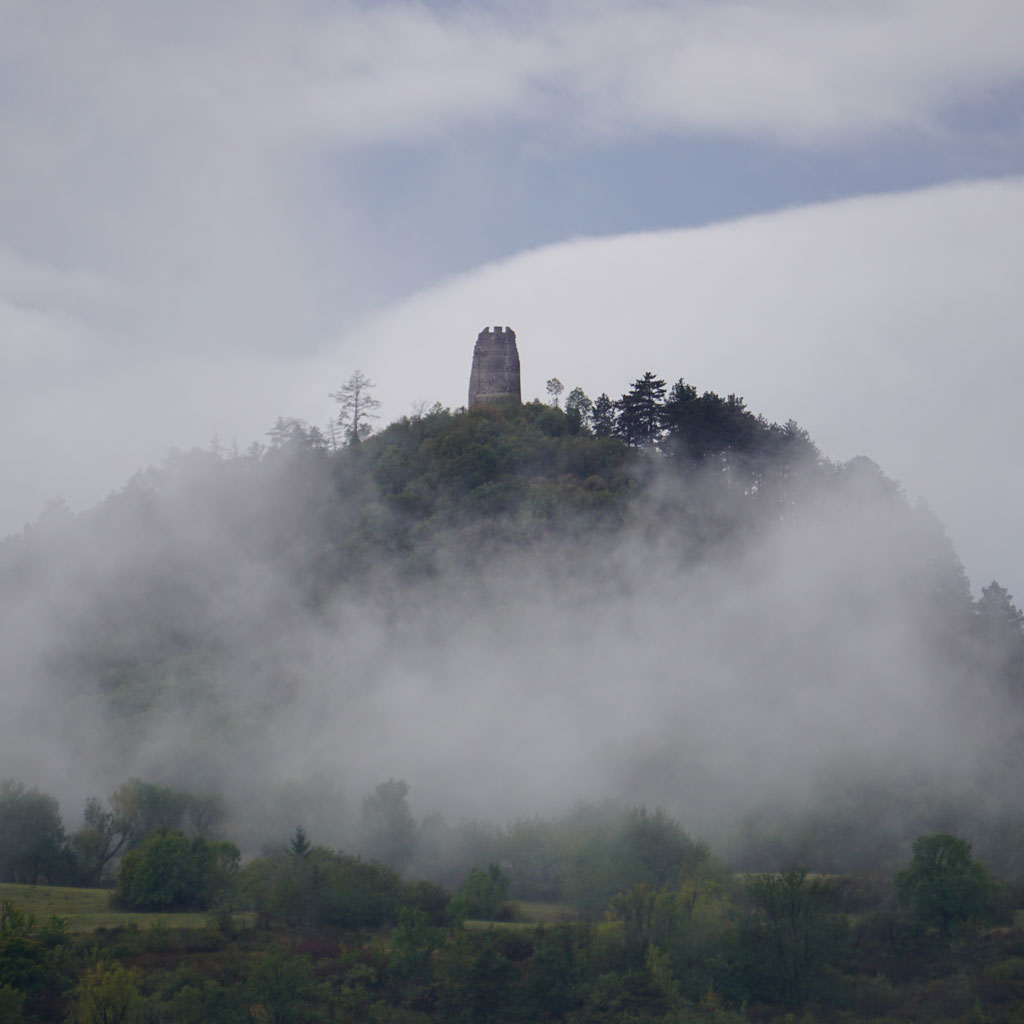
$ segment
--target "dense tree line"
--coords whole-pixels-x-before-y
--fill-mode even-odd
[[[561,924],[533,925],[515,918],[532,904],[503,903],[509,881],[499,865],[473,869],[453,896],[437,886],[406,881],[386,866],[315,846],[299,828],[291,841],[246,865],[226,882],[233,907],[256,909],[255,925],[240,925],[221,907],[202,931],[176,931],[167,927],[75,935],[59,917],[41,925],[9,901],[0,903],[0,1019],[9,1024],[38,1020],[224,1022],[259,1020],[546,1021],[677,1022],[777,1020],[797,1011],[802,1019],[865,1022],[962,1020],[969,1009],[1008,1021],[1019,1008],[1024,932],[1007,927],[1009,903],[1002,889],[961,838],[937,833],[917,839],[910,862],[893,878],[810,875],[805,868],[770,874],[732,875],[691,844],[670,817],[640,809],[631,812],[628,846],[642,844],[639,858],[616,860],[621,870],[603,913]],[[148,856],[165,866],[169,849],[202,851],[205,840],[168,842],[177,834],[161,831],[123,860],[122,878],[134,879]],[[479,918],[509,920],[484,927]]]
[[[341,441],[296,420],[282,420],[249,452],[179,452],[83,516],[55,508],[24,534],[0,544],[0,606],[13,615],[22,593],[45,584],[64,632],[46,662],[68,684],[62,699],[94,697],[121,737],[141,736],[166,709],[199,708],[215,741],[176,763],[182,789],[133,780],[86,804],[80,823],[63,824],[55,798],[13,780],[0,784],[0,882],[112,885],[127,908],[210,910],[215,926],[204,939],[225,969],[204,974],[193,962],[173,981],[149,969],[143,955],[147,938],[106,936],[90,944],[6,915],[0,963],[0,1020],[50,1019],[74,1006],[80,1020],[99,1019],[101,1000],[123,998],[127,1020],[158,1007],[168,1020],[244,1020],[254,1004],[276,1019],[523,1020],[740,1020],[765,1018],[809,1006],[866,1020],[966,1017],[977,999],[1020,999],[1020,934],[983,931],[1015,902],[974,856],[1012,884],[1024,880],[1024,821],[1014,786],[1024,683],[1024,616],[996,581],[975,600],[942,527],[866,458],[831,464],[796,423],[772,424],[748,411],[743,401],[644,373],[619,399],[551,389],[554,402],[453,412],[436,406],[372,434],[349,398]],[[663,809],[583,803],[561,816],[496,823],[412,817],[403,780],[382,781],[351,814],[345,850],[313,844],[303,833],[243,864],[225,833],[229,810],[218,796],[192,794],[234,739],[286,702],[292,650],[262,646],[265,624],[323,610],[345,593],[388,608],[390,588],[456,571],[484,575],[500,555],[557,548],[594,557],[586,538],[654,535],[682,566],[729,554],[780,523],[794,532],[868,495],[885,511],[886,555],[864,546],[852,607],[896,606],[957,680],[960,706],[993,705],[1005,723],[985,772],[957,787],[925,780],[899,790],[862,778],[825,779],[799,808],[766,802],[736,822],[727,868]],[[267,701],[239,716],[211,681],[231,674],[227,651],[247,653],[238,675],[277,672],[283,682]],[[519,900],[555,903],[571,921],[534,930],[521,921],[483,932],[461,926],[466,920],[514,917]],[[879,561],[894,550],[913,568],[889,591]],[[265,927],[232,937],[231,911],[250,907]],[[250,853],[267,840],[257,826],[236,821]],[[322,808],[334,798],[329,786],[309,798]],[[285,584],[268,597],[258,583],[266,577]],[[284,812],[306,821],[307,804],[294,802]],[[127,552],[123,560],[90,557],[93,552]],[[841,542],[857,546],[856,521]]]
[[[57,799],[15,780],[0,780],[0,882],[95,885],[112,884],[116,868],[126,856],[134,854],[157,834],[166,837],[180,836],[183,842],[215,848],[211,841],[223,826],[226,809],[223,799],[215,794],[194,794],[134,778],[117,787],[106,803],[96,797],[87,800],[80,827],[69,833],[62,820]]]
[[[264,706],[230,705],[215,688],[224,676],[265,674],[279,688],[267,699],[285,702],[293,652],[264,647],[264,636],[345,594],[389,608],[389,588],[457,572],[482,575],[508,552],[558,550],[591,569],[602,542],[635,533],[662,540],[684,567],[736,549],[782,522],[796,532],[822,519],[829,509],[872,497],[886,507],[886,548],[863,550],[860,601],[893,602],[960,681],[965,703],[1003,702],[1006,750],[1018,739],[1024,669],[1024,621],[1007,590],[994,582],[975,600],[942,527],[923,507],[914,507],[869,459],[831,464],[796,423],[772,424],[748,411],[741,397],[699,391],[681,378],[672,385],[648,371],[617,399],[569,390],[560,406],[534,403],[453,412],[436,406],[372,433],[358,420],[359,443],[334,444],[320,429],[283,418],[270,430],[267,443],[239,452],[220,449],[173,454],[163,466],[139,474],[94,510],[79,516],[55,507],[23,535],[0,543],[0,606],[13,613],[21,594],[43,586],[62,639],[45,652],[47,671],[66,686],[51,697],[55,708],[93,697],[128,754],[133,737],[146,736],[155,709],[200,708],[204,731],[187,760],[184,788],[201,788],[229,756],[216,740],[257,732]],[[944,825],[941,793],[889,793],[881,811],[851,785],[836,782],[823,803],[857,809],[844,823],[822,807],[799,821],[787,810],[769,807],[742,824],[743,835],[730,851],[745,867],[779,866],[794,859],[838,870],[858,869],[896,857],[917,831]],[[91,803],[71,837],[54,830],[42,852],[9,840],[0,860],[0,878],[76,878],[94,884],[112,881],[111,867],[155,825],[211,839],[219,812],[215,801],[180,806],[129,790]],[[400,803],[395,790],[375,795],[366,811],[363,851],[398,868],[437,874],[430,845],[451,847],[451,836],[399,817],[383,827]],[[1019,815],[968,790],[951,818],[973,835],[987,858],[1007,874],[1024,875],[1024,828]],[[55,809],[38,793],[0,794],[0,813],[11,815],[7,834],[20,835],[22,814],[55,822]],[[911,567],[887,593],[884,559],[894,549]],[[849,829],[859,819],[907,823],[873,831]],[[858,544],[856,520],[836,543]],[[119,557],[89,558],[94,550]]]
[[[408,579],[487,562],[502,550],[622,530],[648,514],[691,544],[694,558],[785,519],[812,521],[824,504],[856,502],[859,493],[888,491],[894,508],[905,505],[907,540],[920,550],[920,615],[937,617],[936,631],[973,649],[973,672],[1019,691],[1024,670],[1024,629],[1011,595],[995,582],[974,602],[954,551],[925,510],[908,507],[897,486],[863,457],[839,466],[826,460],[797,423],[775,424],[751,413],[738,396],[701,393],[681,379],[671,386],[648,371],[616,401],[603,394],[592,402],[578,387],[569,392],[563,408],[536,403],[452,412],[439,406],[393,423],[372,437],[360,420],[360,443],[333,447],[320,429],[282,418],[269,433],[269,443],[241,453],[215,449],[173,454],[162,467],[139,474],[97,508],[79,516],[55,511],[20,536],[0,542],[0,605],[7,604],[76,550],[123,550],[131,571],[89,565],[91,602],[80,605],[72,588],[59,598],[60,613],[75,620],[76,644],[56,657],[78,681],[92,679],[129,721],[171,682],[180,692],[217,667],[217,658],[239,625],[224,613],[231,592],[246,582],[237,578],[239,558],[254,577],[269,572],[293,585],[302,602],[313,608],[389,569]]]

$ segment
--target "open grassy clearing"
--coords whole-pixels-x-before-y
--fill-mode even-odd
[[[113,909],[110,905],[111,890],[47,886],[36,886],[0,883],[0,902],[9,901],[21,912],[34,916],[37,928],[54,916],[63,918],[71,932],[90,932],[100,928],[132,927],[143,928],[163,927],[177,929],[197,929],[209,926],[209,914],[202,912],[182,912],[144,913]],[[232,917],[238,925],[251,924],[256,916],[250,913],[236,913]]]
[[[463,925],[470,930],[482,930],[497,928],[514,930],[535,928],[540,925],[551,924],[562,924],[578,920],[578,916],[569,905],[555,902],[525,901],[509,901],[513,909],[513,918],[507,921],[467,920]]]
[[[492,930],[515,931],[532,931],[540,926],[540,922],[510,921],[496,921],[473,919],[468,919],[463,922],[462,928],[469,931],[485,931]]]
[[[577,920],[579,916],[569,904],[554,902],[525,901],[513,901],[515,921],[545,924],[565,923]]]

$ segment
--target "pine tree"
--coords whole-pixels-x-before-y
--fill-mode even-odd
[[[591,423],[595,437],[606,438],[611,436],[615,433],[616,421],[616,405],[606,393],[602,393],[594,402],[591,412]]]
[[[642,447],[657,444],[663,435],[663,409],[666,387],[666,382],[648,371],[640,378],[634,382],[630,390],[616,404],[618,415],[616,423],[616,433],[628,444],[634,447]]]

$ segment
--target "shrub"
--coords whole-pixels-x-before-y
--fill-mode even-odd
[[[911,864],[896,876],[894,882],[897,898],[926,925],[937,926],[941,934],[946,936],[992,917],[991,898],[995,890],[994,883],[984,865],[971,857],[971,843],[954,836],[942,833],[920,837],[913,843]]]
[[[258,912],[283,921],[292,926],[309,925],[330,925],[342,928],[370,928],[395,922],[408,893],[395,871],[381,863],[351,856],[322,847],[315,847],[303,854],[285,852],[249,863],[241,874],[241,889]]]
[[[461,886],[449,906],[451,916],[457,918],[468,918],[480,920],[495,920],[501,910],[507,896],[509,879],[497,864],[491,864],[486,871],[474,868]]]
[[[126,854],[119,870],[115,900],[123,907],[143,910],[207,909],[220,897],[233,889],[239,857],[239,850],[231,842],[209,842],[199,837],[189,838],[180,832],[161,831],[151,835],[140,847]]]

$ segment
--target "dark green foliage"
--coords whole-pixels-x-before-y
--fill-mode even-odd
[[[616,419],[616,408],[615,404],[606,393],[602,393],[594,402],[591,411],[591,423],[594,435],[600,439],[611,437],[615,433]]]
[[[658,523],[695,550],[728,541],[757,523],[797,514],[800,480],[826,470],[808,438],[794,423],[781,428],[753,417],[737,397],[699,396],[681,381],[665,399],[663,382],[648,372],[634,383],[617,410],[606,394],[593,403],[577,388],[566,398],[565,411],[538,402],[453,413],[441,408],[398,421],[359,445],[332,452],[318,432],[294,420],[281,420],[270,432],[270,446],[230,456],[223,451],[175,453],[161,467],[142,473],[86,519],[73,521],[76,545],[83,550],[123,549],[124,557],[97,572],[87,605],[68,597],[65,612],[77,640],[59,653],[58,674],[101,693],[127,748],[139,739],[141,716],[155,706],[202,708],[194,777],[212,777],[218,734],[246,730],[215,698],[218,679],[229,673],[227,650],[248,649],[263,623],[276,622],[280,612],[323,607],[338,595],[395,578],[428,577],[453,564],[473,569],[525,546],[547,542],[585,544],[638,518]],[[119,806],[97,806],[74,840],[85,881],[102,882],[121,855],[156,827],[216,834],[167,801],[155,808],[154,793],[128,794],[143,810],[126,840]],[[233,614],[237,592],[261,592],[253,581],[276,579],[283,585],[243,629]],[[691,467],[711,463],[722,470],[706,503],[689,483]],[[665,428],[670,436],[663,446],[676,460],[634,451],[613,434],[648,450]],[[26,543],[14,553],[29,573],[36,556]],[[266,676],[287,678],[290,666],[267,665]],[[666,477],[679,483],[679,488],[661,487]]]
[[[282,948],[274,947],[260,959],[250,974],[248,985],[248,994],[250,1001],[262,1008],[262,1018],[270,1024],[302,1024],[310,1019],[310,1014],[317,996],[317,985],[307,958],[292,954]]]
[[[58,999],[68,985],[54,962],[59,958],[34,933],[34,920],[5,901],[0,907],[0,1020],[4,1020],[2,1013],[7,1011],[13,1024],[21,1019],[20,1014],[24,1013],[26,1020],[31,1021],[52,1010],[54,1000]]]
[[[440,951],[437,959],[436,972],[441,992],[439,1001],[444,1021],[453,1023],[477,1024],[511,1018],[515,1019],[512,1004],[513,985],[517,967],[503,952],[503,937],[496,933],[463,934],[458,934],[453,942]]]
[[[983,589],[981,597],[976,604],[972,628],[975,645],[975,660],[986,677],[995,679],[1003,690],[1011,692],[1018,698],[1024,695],[1024,614],[1013,603],[1011,593],[994,581]]]
[[[182,832],[160,831],[150,836],[140,847],[129,852],[122,861],[118,876],[116,898],[121,906],[139,910],[207,909],[217,901],[229,897],[234,887],[239,857],[239,850],[231,842],[209,842],[199,837],[188,838]]]
[[[1021,616],[1007,591],[993,583],[975,605],[955,554],[933,518],[909,506],[896,485],[866,458],[830,466],[796,423],[771,424],[747,410],[741,397],[703,393],[679,379],[665,398],[664,382],[646,373],[618,403],[570,391],[563,410],[535,402],[454,413],[437,408],[334,452],[315,428],[280,420],[267,447],[239,457],[189,452],[138,478],[89,517],[67,522],[69,551],[123,544],[130,571],[97,565],[86,608],[67,598],[68,641],[52,658],[78,691],[93,686],[127,747],[150,733],[139,724],[156,707],[191,709],[196,764],[182,765],[182,781],[217,777],[220,735],[245,735],[265,706],[240,717],[216,700],[227,649],[246,651],[246,667],[275,682],[275,700],[306,667],[291,649],[263,667],[259,626],[364,599],[389,614],[409,577],[433,598],[451,583],[495,579],[527,549],[561,556],[553,570],[580,584],[598,609],[610,554],[641,536],[682,570],[740,552],[758,532],[829,522],[831,508],[881,508],[879,524],[841,518],[827,542],[856,551],[863,575],[842,581],[829,612],[912,620],[913,642],[943,652],[971,703],[999,682],[1006,708],[1021,679]],[[352,1002],[323,1003],[308,1015],[453,1019],[687,1019],[737,1013],[746,998],[773,1008],[837,1001],[844,971],[887,1014],[885,987],[940,974],[996,937],[967,927],[988,917],[990,906],[931,910],[921,888],[901,880],[904,913],[843,880],[834,899],[810,875],[763,875],[748,889],[730,881],[666,811],[590,805],[555,820],[524,820],[507,827],[413,821],[405,782],[391,779],[367,797],[354,845],[368,860],[312,846],[300,829],[285,848],[244,869],[245,893],[266,929],[206,936],[213,949],[251,944],[212,988],[195,978],[166,997],[181,995],[180,1019],[230,1017],[273,928],[346,930],[353,960],[316,956],[308,966]],[[967,823],[979,854],[1001,872],[1024,871],[1024,826],[1002,769],[1009,743],[992,757],[991,801],[1006,805],[996,816],[970,785],[952,796],[947,778],[908,788],[822,780],[798,813],[763,804],[727,852],[745,870],[762,872],[802,862],[832,873],[892,863],[914,834]],[[131,779],[106,802],[90,801],[72,844],[81,880],[103,881],[124,856],[123,891],[140,905],[174,906],[210,892],[195,867],[224,813],[216,798],[193,798],[181,790]],[[503,879],[473,868],[497,864],[512,896],[561,904],[551,916],[602,920],[591,930],[484,936],[458,931],[437,946],[450,894],[428,883],[403,883],[395,868],[464,887],[464,913],[490,917],[505,898]],[[38,931],[6,947],[10,964],[69,955],[66,937],[49,944]],[[266,577],[283,583],[252,621],[233,619],[233,601]],[[43,532],[6,546],[17,582],[31,577]],[[330,795],[298,805],[267,796],[285,809],[278,835],[331,803]],[[858,966],[850,966],[840,911],[857,917]],[[922,1006],[965,997],[948,979],[920,997]],[[907,552],[898,591],[879,561]],[[42,880],[63,872],[59,858],[51,866],[17,868]],[[679,651],[679,709],[685,711],[686,651]],[[351,929],[379,929],[368,953]],[[687,777],[677,799],[683,807],[701,782]],[[118,939],[126,957],[143,944],[127,933]],[[764,608],[764,632],[776,629],[775,609]],[[231,548],[230,571],[212,553]],[[991,962],[1018,955],[998,948]],[[153,936],[147,950],[168,954]]]
[[[516,520],[517,528],[508,535],[510,539],[557,527],[563,515],[593,512],[612,505],[624,482],[615,476],[624,455],[621,445],[585,436],[580,419],[587,397],[575,396],[572,413],[538,403],[516,406],[482,407],[458,416],[440,410],[428,416],[393,424],[363,448],[372,460],[371,471],[386,504],[402,516],[390,524],[400,549],[406,544],[406,530],[420,523],[430,534],[468,528],[480,519]],[[422,528],[417,542],[423,544]]]
[[[614,431],[631,447],[643,447],[655,444],[661,439],[663,424],[663,407],[666,383],[649,371],[634,382],[630,390],[616,404],[617,414]]]
[[[311,851],[312,847],[303,829],[297,825],[295,833],[289,843],[290,852],[293,856],[300,857],[306,856]]]
[[[284,852],[250,862],[241,873],[239,888],[244,899],[260,913],[294,927],[329,925],[340,928],[371,928],[396,922],[402,905],[413,905],[436,917],[436,908],[431,907],[430,891],[419,885],[406,886],[395,871],[381,863],[350,856],[321,847],[315,847],[300,855]]]
[[[132,779],[118,787],[111,797],[110,802],[121,829],[127,833],[130,848],[140,845],[147,837],[160,830],[178,830],[183,828],[189,802],[189,794],[168,787],[136,779]]]
[[[614,895],[642,884],[655,888],[676,883],[684,872],[693,872],[710,860],[710,852],[703,843],[693,841],[676,821],[661,807],[651,812],[645,806],[624,811],[620,808],[582,808],[577,809],[576,835],[565,870],[564,896],[583,913],[594,918],[604,912]]]
[[[32,1020],[131,1021],[171,1020],[185,1024],[241,1024],[252,1021],[387,1020],[416,1024],[432,1022],[631,1022],[739,1024],[743,1021],[833,1021],[848,1024],[894,1024],[898,1021],[1015,1021],[1024,995],[1024,936],[1005,928],[958,942],[907,943],[870,908],[879,900],[860,879],[818,880],[800,870],[733,881],[698,866],[696,875],[683,870],[678,883],[655,889],[642,882],[614,899],[607,922],[528,929],[521,925],[492,925],[485,930],[439,927],[409,901],[414,888],[399,881],[398,912],[388,931],[306,928],[282,941],[280,933],[246,929],[212,943],[161,928],[161,935],[104,933],[78,937],[54,950],[35,940],[29,919],[8,912],[8,935],[0,944],[0,1011],[14,1024]],[[281,850],[274,863],[327,865],[345,858],[314,847],[301,853]],[[842,897],[859,908],[854,943],[834,897],[841,886],[861,893]]]
[[[68,871],[68,858],[65,843],[65,835],[56,799],[35,789],[28,790],[20,783],[13,780],[0,781],[0,881],[33,884],[43,880],[54,882],[61,881]]]
[[[80,1024],[146,1024],[148,1013],[146,1003],[139,990],[137,972],[127,969],[119,963],[107,964],[97,963],[85,973],[76,990],[75,1019]]]
[[[194,794],[132,778],[117,788],[109,799],[109,808],[96,798],[89,798],[83,816],[83,825],[72,837],[71,843],[78,880],[85,885],[100,885],[107,879],[109,869],[121,855],[138,847],[150,836],[159,831],[188,831],[189,835],[212,840],[227,814],[223,798],[214,793]]]
[[[591,961],[592,930],[590,925],[563,926],[538,931],[535,940],[535,949],[529,964],[526,989],[532,1007],[531,1020],[560,1020],[568,1013],[580,1006],[589,980]]]
[[[319,428],[315,427],[310,428],[302,419],[279,417],[267,434],[269,441],[269,450],[276,455],[293,456],[326,450],[327,442]]]
[[[564,390],[564,386],[558,378],[553,377],[548,380],[546,385],[546,389],[549,395],[552,399],[552,405],[557,409],[559,406],[559,400],[560,396]]]
[[[406,783],[392,778],[367,796],[355,847],[371,860],[313,846],[301,829],[280,849],[240,871],[244,901],[259,912],[259,928],[207,930],[187,942],[163,929],[79,936],[8,913],[0,945],[0,1018],[73,1019],[73,984],[138,991],[155,1019],[188,1021],[303,1020],[674,1021],[805,1020],[1012,1020],[1024,998],[1024,948],[1015,929],[982,930],[993,909],[987,876],[955,840],[944,861],[921,852],[896,882],[905,909],[895,909],[875,880],[821,880],[800,871],[731,879],[665,810],[587,804],[560,818],[495,825],[413,821]],[[64,523],[69,552],[125,543],[124,569],[96,565],[86,608],[67,598],[68,643],[52,655],[56,672],[99,694],[125,744],[150,733],[138,725],[154,707],[194,709],[196,760],[180,781],[216,777],[220,734],[252,727],[214,699],[226,649],[244,649],[253,667],[266,652],[253,638],[260,625],[358,598],[390,610],[395,587],[414,577],[425,593],[442,594],[451,564],[467,578],[511,563],[530,544],[567,555],[556,568],[591,586],[620,542],[643,534],[686,566],[738,550],[759,531],[822,521],[831,506],[884,508],[885,544],[866,542],[856,521],[828,541],[858,550],[865,572],[836,597],[836,609],[870,616],[878,607],[905,607],[924,638],[961,670],[971,701],[998,680],[1005,696],[1021,685],[1021,616],[1007,591],[993,583],[976,604],[943,531],[866,458],[832,467],[796,423],[771,424],[747,410],[742,399],[665,383],[646,373],[618,403],[570,391],[563,410],[535,402],[454,413],[438,407],[335,452],[315,427],[283,419],[270,431],[268,447],[240,456],[189,452],[138,478],[89,517]],[[1000,870],[1024,863],[1024,826],[1014,801],[996,817],[971,788],[951,796],[945,779],[896,794],[890,784],[823,783],[799,813],[764,804],[733,845],[744,869],[761,872],[801,862],[832,872],[891,864],[913,834],[968,821],[980,856]],[[161,908],[207,904],[226,910],[208,863],[224,805],[168,787],[131,779],[106,802],[91,800],[71,844],[82,880],[102,881],[123,856],[121,895],[134,905]],[[451,895],[432,882],[403,882],[398,868],[461,887],[459,916],[500,918],[507,895],[559,905],[516,909],[518,918],[591,919],[594,924],[537,928],[520,922],[465,931],[446,920]],[[0,803],[36,808],[44,847],[63,851],[53,863],[17,860],[20,878],[61,876],[68,855],[50,799],[10,783]],[[284,582],[253,622],[233,619],[232,600],[265,577]],[[5,546],[17,586],[30,577],[46,533]],[[333,797],[283,802],[274,791],[266,801],[285,807],[280,835]],[[881,551],[909,552],[899,593],[884,592]],[[265,669],[287,697],[293,650]],[[122,956],[126,976],[90,976],[93,964]],[[228,572],[212,553],[224,548],[236,555]],[[0,850],[13,850],[15,830],[0,833]],[[681,806],[701,782],[686,779]]]
[[[445,940],[445,930],[431,924],[427,914],[418,908],[407,906],[400,910],[398,923],[392,932],[390,969],[392,975],[410,995],[428,983],[431,976],[431,962],[434,952],[442,946]]]
[[[625,881],[661,886],[676,882],[683,872],[691,874],[710,861],[710,851],[704,842],[694,842],[680,825],[660,806],[652,812],[642,806],[629,812],[622,838],[618,858],[621,866],[620,877]]]
[[[566,423],[569,435],[576,436],[586,429],[594,404],[580,387],[575,387],[568,394],[565,401]]]
[[[831,886],[819,879],[811,879],[805,869],[795,869],[776,875],[763,874],[750,879],[747,890],[751,913],[743,940],[750,959],[748,968],[754,994],[787,1005],[802,1003],[813,995],[822,998],[832,996],[839,969],[844,966],[848,950],[848,931],[845,920],[834,911]]]
[[[0,1024],[22,1024],[24,1019],[22,1012],[25,1000],[25,995],[9,985],[0,985]]]
[[[460,887],[450,906],[450,913],[454,919],[460,920],[467,918],[483,920],[496,920],[507,898],[509,879],[497,864],[491,864],[486,871],[474,868]]]
[[[924,925],[937,927],[942,935],[948,936],[958,931],[980,923],[992,916],[992,900],[994,883],[984,865],[972,858],[970,842],[945,833],[919,837],[913,844],[913,855],[910,865],[896,876],[894,884],[898,898]]]
[[[99,885],[104,881],[109,865],[126,849],[131,838],[131,832],[124,821],[117,816],[116,812],[106,809],[98,798],[89,798],[83,816],[83,824],[71,838],[77,868],[78,880],[85,885]]]
[[[362,804],[361,835],[361,845],[364,852],[370,857],[397,869],[409,864],[415,856],[416,826],[406,800],[410,786],[403,780],[390,779],[377,785],[373,792],[364,797]]]
[[[562,895],[566,838],[555,822],[539,818],[516,820],[504,831],[498,847],[489,856],[500,855],[501,862],[508,866],[510,877],[509,893],[514,897],[546,901],[558,900]]]
[[[650,971],[665,995],[675,1004],[682,998],[699,999],[711,988],[718,988],[721,980],[717,960],[734,929],[736,908],[729,892],[728,872],[708,858],[692,861],[677,873],[675,882],[656,889],[644,881],[618,894],[611,900],[606,917],[618,923],[621,943],[621,966],[628,971]]]
[[[448,922],[448,904],[450,900],[450,893],[441,886],[433,882],[422,880],[404,883],[402,893],[402,901],[405,906],[423,912],[431,926],[441,926]]]
[[[29,995],[45,992],[54,981],[54,972],[48,961],[44,948],[28,935],[7,934],[0,937],[0,985],[8,986],[24,994]]]
[[[250,1013],[251,1008],[244,985],[238,984],[223,984],[211,979],[198,979],[193,983],[184,984],[166,999],[165,1006],[169,1019],[178,1024],[249,1024],[252,1020]]]
[[[600,1024],[663,1024],[670,1007],[663,990],[646,970],[625,972],[609,972],[599,975],[588,989],[586,1000],[581,1010],[571,1018],[574,1022]]]
[[[1012,595],[995,581],[982,589],[982,595],[977,604],[977,614],[983,630],[989,631],[993,634],[1003,633],[1009,637],[1024,637],[1024,614],[1012,602]]]
[[[514,899],[566,902],[576,911],[594,919],[603,915],[613,894],[645,881],[656,888],[702,872],[717,872],[705,843],[693,840],[664,809],[630,808],[611,802],[600,804],[579,803],[569,814],[553,819],[519,819],[504,829],[477,823],[463,823],[451,829],[435,819],[422,825],[426,854],[432,847],[444,849],[444,862],[428,860],[431,872],[452,887],[459,887],[480,863],[499,864],[509,878],[508,895]]]
[[[742,398],[731,394],[725,399],[710,391],[698,397],[695,389],[680,379],[673,387],[662,414],[662,419],[671,441],[694,462],[700,463],[714,456],[767,454],[775,436],[781,435],[782,431],[749,413]]]
[[[326,923],[345,928],[374,927],[397,920],[400,909],[405,900],[406,890],[397,873],[382,863],[339,855],[325,883],[322,920]]]
[[[648,948],[654,937],[653,921],[658,892],[645,883],[641,883],[626,891],[616,894],[611,901],[608,911],[609,915],[621,921],[623,926],[623,937],[627,961],[633,969],[643,964]]]

